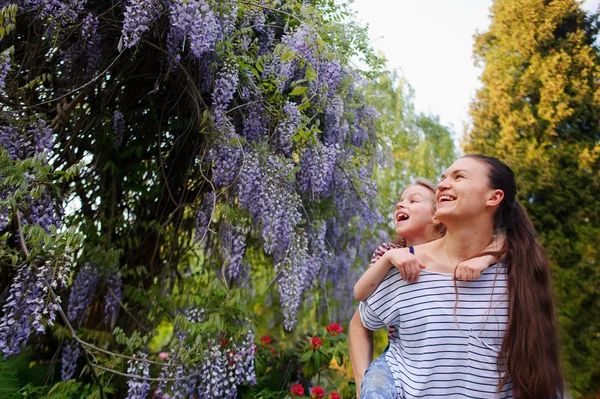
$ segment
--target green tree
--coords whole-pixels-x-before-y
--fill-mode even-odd
[[[380,115],[378,123],[379,141],[384,158],[381,163],[382,167],[377,170],[377,179],[380,195],[380,211],[385,214],[391,211],[402,188],[418,177],[425,177],[435,182],[444,169],[456,159],[456,149],[451,131],[441,123],[438,116],[421,113],[415,110],[414,101],[414,91],[408,82],[395,71],[383,74],[371,82],[368,92]]]
[[[516,171],[522,201],[530,214],[540,238],[551,258],[563,348],[563,358],[569,389],[574,397],[595,397],[600,389],[600,254],[597,248],[600,237],[600,198],[600,92],[597,87],[600,80],[600,59],[596,40],[598,32],[595,15],[587,15],[576,0],[496,0],[492,7],[492,21],[489,31],[476,36],[475,52],[476,62],[485,68],[481,78],[483,84],[471,106],[472,127],[464,142],[464,152],[478,152],[498,157],[506,161]]]

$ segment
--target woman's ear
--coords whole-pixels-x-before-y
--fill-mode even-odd
[[[486,206],[494,207],[499,205],[502,201],[504,198],[504,194],[503,190],[497,189],[490,192],[490,195],[486,203]]]

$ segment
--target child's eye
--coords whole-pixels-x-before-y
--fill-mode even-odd
[[[411,200],[410,203],[418,203],[418,201],[416,200]]]

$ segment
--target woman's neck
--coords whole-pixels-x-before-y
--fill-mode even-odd
[[[481,252],[490,244],[493,239],[493,229],[491,226],[487,228],[449,230],[446,235],[444,244],[449,256],[457,263],[475,256]]]

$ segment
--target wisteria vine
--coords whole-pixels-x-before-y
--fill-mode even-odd
[[[235,398],[241,388],[256,383],[254,330],[237,312],[228,336],[216,320],[223,303],[197,308],[197,299],[186,296],[190,282],[211,275],[230,289],[253,289],[248,254],[258,252],[272,264],[285,329],[293,330],[307,293],[337,287],[332,297],[338,301],[336,320],[348,319],[350,290],[356,260],[367,259],[374,244],[365,240],[381,220],[374,203],[377,189],[373,180],[377,115],[364,96],[365,78],[349,66],[350,49],[337,48],[324,25],[335,23],[318,17],[326,7],[320,2],[287,1],[250,3],[233,0],[127,0],[112,2],[14,0],[0,5],[17,4],[16,32],[0,38],[0,101],[6,111],[0,119],[0,148],[5,159],[0,174],[14,173],[0,189],[0,230],[8,234],[6,257],[16,254],[20,262],[7,274],[9,289],[0,320],[0,348],[5,356],[17,355],[32,342],[31,331],[41,335],[54,323],[60,303],[52,298],[70,298],[65,313],[68,336],[62,340],[62,380],[76,377],[80,355],[95,354],[92,368],[126,377],[127,398],[146,397],[153,388],[170,397]],[[87,239],[78,251],[79,258],[52,263],[49,253],[41,251],[37,258],[25,257],[18,242],[46,234],[52,239],[71,226]],[[165,320],[175,326],[173,336],[165,347],[166,362],[157,362],[145,334]],[[28,25],[41,34],[38,39],[40,65],[30,65],[22,35]],[[82,328],[114,332],[115,342],[84,346],[78,334]],[[127,365],[115,366],[98,354],[127,358]],[[20,70],[41,71],[39,76],[25,77]]]

